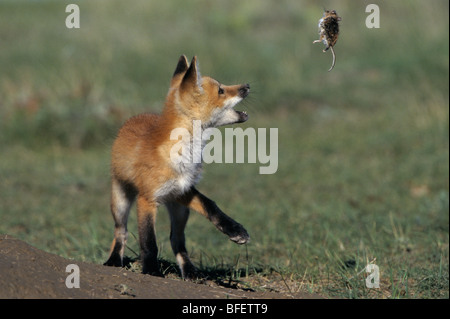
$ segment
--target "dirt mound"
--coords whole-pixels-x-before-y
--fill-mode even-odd
[[[128,271],[124,269],[105,266],[67,259],[35,248],[22,241],[7,235],[0,235],[0,298],[140,298],[187,299],[262,298],[316,298],[317,296],[302,294],[297,294],[293,296],[288,296],[272,292],[254,292],[222,287],[215,287],[184,281],[150,276]],[[76,281],[70,280],[75,273],[71,268],[66,273],[66,267],[71,264],[79,266],[79,288],[67,288],[66,281],[69,275],[69,286]]]

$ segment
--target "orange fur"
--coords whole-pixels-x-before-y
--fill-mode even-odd
[[[127,237],[127,221],[131,204],[137,198],[139,234],[144,273],[160,274],[156,264],[157,250],[154,226],[157,206],[164,203],[168,207],[172,223],[171,235],[172,247],[179,263],[183,277],[193,277],[196,270],[189,259],[184,244],[184,228],[191,208],[199,212],[213,222],[217,228],[229,236],[231,240],[240,244],[248,241],[249,236],[242,226],[227,216],[210,200],[196,190],[194,186],[200,178],[202,168],[201,163],[190,163],[179,165],[171,162],[170,151],[178,141],[170,139],[171,132],[178,128],[183,128],[193,133],[193,120],[201,120],[202,129],[247,121],[247,113],[234,110],[233,107],[249,94],[249,84],[226,86],[209,77],[201,77],[195,56],[189,65],[185,56],[180,56],[166,100],[165,106],[161,115],[146,113],[132,117],[122,126],[113,145],[111,166],[112,178],[112,188],[111,209],[115,223],[115,235],[107,265],[122,266],[123,253]]]

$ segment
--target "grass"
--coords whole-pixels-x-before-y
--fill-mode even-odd
[[[198,188],[219,204],[228,214],[246,226],[253,240],[245,247],[234,245],[201,216],[192,212],[186,232],[187,247],[195,263],[218,282],[254,290],[270,290],[292,293],[303,291],[348,298],[449,298],[449,184],[448,41],[448,5],[447,1],[380,3],[381,29],[365,28],[365,3],[333,2],[334,9],[342,16],[341,35],[336,46],[337,61],[334,71],[327,73],[332,57],[321,52],[322,45],[312,45],[323,6],[332,7],[330,2],[282,1],[275,5],[255,1],[197,2],[136,1],[133,6],[117,1],[80,1],[81,29],[65,29],[65,4],[55,1],[0,1],[0,150],[0,232],[13,235],[49,252],[101,264],[107,257],[114,226],[109,211],[109,148],[122,121],[135,113],[160,110],[179,54],[198,55],[201,71],[226,83],[250,82],[253,91],[240,109],[247,109],[251,118],[244,127],[279,128],[278,172],[274,175],[258,175],[259,164],[208,164]],[[169,238],[169,218],[161,207],[157,224],[160,257],[168,274],[174,273]],[[373,260],[380,270],[380,289],[366,288],[364,267]],[[129,258],[138,253],[136,218],[134,209],[130,218]]]

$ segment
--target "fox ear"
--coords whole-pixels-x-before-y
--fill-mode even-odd
[[[188,66],[188,61],[185,55],[181,55],[179,59],[171,81],[171,86],[174,86],[180,83],[185,73],[188,69],[189,65]]]
[[[196,56],[194,56],[189,67],[184,75],[183,79],[181,83],[181,88],[184,89],[196,89],[201,91],[202,79],[201,75],[199,71],[197,60]]]

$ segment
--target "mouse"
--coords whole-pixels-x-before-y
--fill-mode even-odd
[[[318,43],[323,42],[326,47],[322,51],[325,52],[330,48],[333,56],[332,64],[328,72],[332,70],[335,65],[336,57],[333,46],[334,47],[337,41],[339,34],[339,22],[343,19],[338,16],[335,10],[325,10],[323,16],[319,21],[318,25],[319,29],[319,36],[320,36],[318,40],[313,41],[313,43]]]

